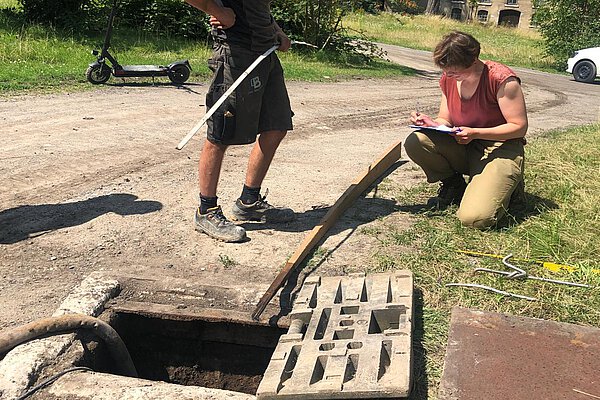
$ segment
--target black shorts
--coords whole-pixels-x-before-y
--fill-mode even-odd
[[[207,139],[213,143],[227,145],[249,144],[254,142],[258,134],[269,130],[287,131],[293,129],[292,120],[293,115],[284,79],[282,67],[274,51],[259,64],[253,70],[219,108],[208,121]],[[215,44],[212,58],[208,62],[209,67],[214,73],[210,87],[206,97],[207,110],[211,108],[243,72],[261,55],[239,47],[231,47],[225,44]]]

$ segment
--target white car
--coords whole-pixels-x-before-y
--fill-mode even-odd
[[[572,57],[568,59],[567,63],[568,65],[567,72],[572,73],[576,81],[583,82],[593,82],[596,77],[600,77],[600,47],[595,47],[593,48],[588,48],[576,51]]]

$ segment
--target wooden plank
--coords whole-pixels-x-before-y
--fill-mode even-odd
[[[216,322],[231,323],[247,325],[270,326],[269,321],[265,320],[258,321],[248,318],[247,314],[243,312],[234,310],[226,310],[210,308],[195,308],[191,310],[185,309],[179,309],[176,305],[151,303],[132,301],[121,301],[116,304],[111,306],[110,310],[116,313],[134,314],[151,317],[176,320],[187,321],[201,320],[209,322]],[[284,318],[279,320],[276,326],[285,329],[289,327],[289,320]]]
[[[313,248],[325,235],[347,208],[387,170],[401,157],[401,140],[389,147],[381,157],[371,164],[365,172],[358,176],[355,180],[329,210],[326,215],[322,218],[318,225],[313,228],[286,263],[284,267],[277,276],[257,305],[252,315],[253,319],[258,320],[267,305],[287,279],[293,270],[300,264]]]

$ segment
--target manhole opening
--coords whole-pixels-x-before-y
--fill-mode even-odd
[[[286,329],[275,327],[232,321],[223,322],[198,319],[190,320],[178,320],[130,313],[116,312],[111,319],[111,324],[121,337],[129,351],[141,379],[157,380],[184,385],[191,385],[255,394],[281,335],[286,333]]]

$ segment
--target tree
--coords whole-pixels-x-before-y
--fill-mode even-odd
[[[280,24],[286,33],[290,34],[294,37],[321,47],[330,42],[331,38],[337,34],[341,29],[341,24],[343,16],[354,8],[359,6],[359,2],[355,0],[351,1],[321,0],[276,0],[271,5],[271,9],[275,18]]]
[[[440,0],[428,0],[426,10],[426,14],[435,14],[439,13],[440,4]]]
[[[553,56],[559,64],[564,64],[573,51],[583,48],[600,46],[600,0],[537,0],[534,21],[538,26],[544,40],[547,54]]]
[[[479,4],[479,0],[468,0],[467,4],[468,12],[468,20],[471,21],[476,19],[477,17],[477,13]]]

